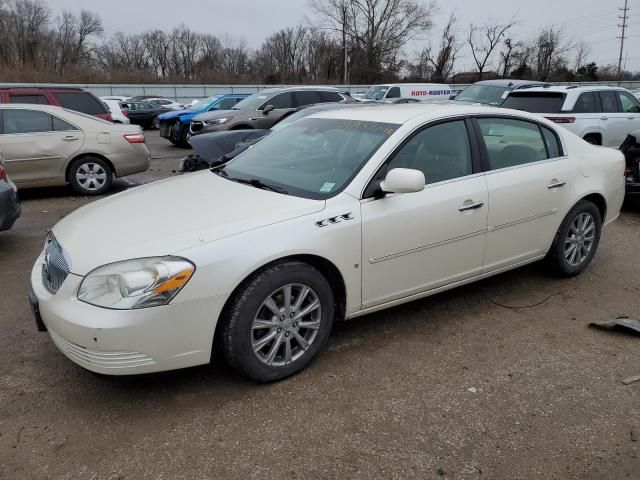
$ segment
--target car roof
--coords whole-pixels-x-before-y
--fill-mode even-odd
[[[72,111],[59,106],[40,104],[30,104],[8,103],[0,103],[0,108],[24,109],[39,110],[52,113],[59,113],[63,111]]]
[[[328,91],[332,92],[343,93],[340,89],[334,87],[318,86],[289,86],[291,87],[273,88],[265,89],[255,93],[259,94],[287,92],[288,91],[303,91],[307,90],[318,91]]]
[[[617,90],[626,90],[626,89],[619,87],[604,85],[580,86],[561,86],[552,85],[545,87],[534,87],[526,89],[525,92],[528,93],[532,92],[539,93],[549,92],[562,93],[580,92],[589,91]]]
[[[486,85],[491,86],[512,87],[517,88],[528,85],[543,85],[548,84],[547,82],[530,80],[512,79],[496,79],[492,80],[486,80],[475,82],[474,85]]]
[[[421,103],[405,104],[379,104],[348,108],[331,110],[314,114],[313,118],[328,118],[348,120],[367,121],[398,124],[403,124],[416,117],[422,117],[425,121],[460,115],[477,114],[494,114],[505,115],[505,113],[513,113],[523,117],[530,116],[522,112],[499,108],[474,105],[457,105],[453,102],[434,104]]]

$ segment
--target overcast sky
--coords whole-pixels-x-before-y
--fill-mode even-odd
[[[292,26],[305,21],[311,14],[304,0],[64,0],[46,0],[54,13],[67,9],[74,11],[84,8],[98,12],[102,17],[107,35],[118,31],[139,32],[154,28],[169,29],[182,23],[196,31],[220,35],[229,34],[236,38],[245,40],[250,48],[257,48],[266,36],[286,26]],[[623,7],[623,0],[439,0],[439,10],[431,36],[435,39],[451,11],[455,10],[459,18],[459,27],[463,36],[470,22],[482,23],[491,17],[499,21],[507,21],[515,17],[521,22],[514,31],[514,39],[526,39],[542,26],[552,24],[562,27],[568,37],[576,41],[584,40],[592,44],[592,59],[600,64],[617,63],[619,48],[618,7]],[[629,0],[630,13],[628,36],[626,44],[627,69],[640,70],[640,0]],[[472,68],[472,61],[465,47],[455,70],[461,71]],[[404,49],[410,58],[420,47],[421,41],[414,41]]]

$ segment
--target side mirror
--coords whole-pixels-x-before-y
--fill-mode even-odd
[[[272,105],[267,105],[262,109],[263,114],[267,114],[271,111],[274,110],[274,106]]]
[[[422,191],[426,185],[424,173],[416,169],[394,168],[388,172],[385,178],[380,184],[381,190],[385,193],[412,193]]]

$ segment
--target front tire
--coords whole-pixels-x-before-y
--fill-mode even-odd
[[[594,257],[598,247],[601,235],[602,219],[599,209],[591,201],[583,200],[574,207],[567,215],[560,226],[548,255],[549,262],[553,270],[561,276],[569,277],[577,275],[586,269]]]
[[[307,367],[328,340],[334,320],[334,300],[331,288],[324,276],[310,265],[300,262],[285,262],[269,267],[251,278],[241,291],[236,295],[222,320],[223,349],[228,363],[242,375],[261,382],[270,382],[288,377]]]
[[[69,172],[69,180],[74,190],[83,195],[92,196],[104,194],[110,189],[113,181],[113,173],[106,161],[97,157],[87,156],[75,160],[70,167]]]
[[[180,138],[178,144],[180,147],[187,148],[191,148],[190,142],[191,134],[190,130],[188,125],[184,127],[183,128],[179,135]]]

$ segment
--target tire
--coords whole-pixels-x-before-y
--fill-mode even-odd
[[[603,143],[599,135],[593,134],[587,134],[583,139],[587,142],[593,145],[597,145],[599,146]]]
[[[189,141],[191,135],[189,130],[189,126],[184,126],[186,127],[183,127],[179,135],[179,140],[177,144],[179,146],[185,148],[191,148]]]
[[[223,324],[219,332],[223,337],[221,342],[227,362],[243,376],[261,382],[270,382],[288,377],[304,369],[328,341],[334,320],[334,300],[331,288],[325,277],[317,270],[308,264],[300,262],[285,262],[269,267],[250,278],[242,289],[233,299],[222,320]],[[302,312],[308,309],[312,311],[297,317],[295,312]],[[289,308],[286,302],[286,290],[289,289]],[[271,306],[265,306],[271,300]],[[301,296],[301,303],[296,305]],[[310,326],[306,329],[302,324]]]
[[[79,193],[83,195],[92,196],[104,194],[110,189],[113,182],[113,173],[108,163],[100,158],[92,156],[86,156],[81,158],[74,160],[69,169],[69,180],[73,188]]]
[[[151,128],[154,129],[159,129],[160,127],[160,121],[159,116],[155,116],[151,123]]]
[[[595,255],[599,244],[602,226],[602,219],[599,209],[591,201],[583,200],[573,207],[563,221],[557,233],[547,258],[554,273],[566,277],[571,277],[579,274],[586,269]]]

